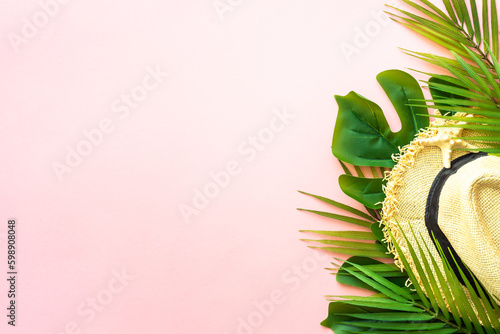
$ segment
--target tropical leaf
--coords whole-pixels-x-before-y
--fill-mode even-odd
[[[400,229],[409,254],[403,252],[390,230],[389,235],[405,267],[411,269],[397,276],[392,275],[399,270],[393,265],[387,264],[365,257],[351,257],[340,266],[333,263],[338,268],[336,274],[338,282],[369,290],[377,293],[369,297],[353,296],[326,296],[331,300],[328,317],[322,322],[323,326],[333,329],[337,333],[362,333],[367,331],[375,333],[403,332],[418,333],[499,333],[500,327],[498,316],[500,309],[495,303],[489,303],[493,298],[483,289],[474,289],[472,285],[479,286],[478,281],[470,282],[465,279],[466,287],[460,284],[456,273],[452,269],[442,249],[438,246],[441,256],[439,260],[444,264],[442,269],[429,250],[430,245],[425,244],[422,237],[413,234],[412,242]],[[413,283],[414,292],[406,286],[405,282],[408,277]],[[407,255],[412,261],[411,267],[406,259]],[[464,272],[459,272],[464,280]],[[468,291],[469,299],[464,291]],[[417,281],[417,277],[423,278]]]
[[[378,224],[372,224],[370,227],[370,228],[372,232],[379,242],[384,243],[385,243],[385,236],[383,231],[380,225]]]
[[[445,92],[435,89],[433,85],[430,85],[429,88],[432,98],[432,99],[436,101],[450,99],[460,99],[464,101],[465,105],[469,99],[466,99],[458,95],[457,95],[450,93]],[[446,84],[446,82],[444,79],[439,79],[439,78],[435,76],[431,76],[429,80],[430,83],[437,83]],[[450,111],[450,115],[454,115],[457,111],[451,110]],[[455,85],[456,87],[460,87],[460,85],[456,85],[452,83],[448,82],[447,84],[450,85]],[[451,107],[453,107],[453,105],[445,104],[447,103],[443,103],[440,105],[447,105]],[[468,112],[470,109],[469,107],[465,108]]]
[[[431,77],[423,82],[429,86],[432,98],[425,101],[417,82],[406,73],[399,71],[383,71],[377,78],[396,110],[403,126],[400,132],[392,133],[380,107],[373,102],[353,92],[345,96],[336,96],[339,108],[331,150],[339,160],[346,175],[339,176],[339,183],[345,193],[364,205],[373,220],[358,216],[371,222],[380,218],[377,203],[383,199],[382,182],[383,170],[370,169],[372,178],[365,177],[361,166],[393,168],[392,155],[399,153],[399,148],[409,143],[419,129],[427,126],[429,115],[425,106],[440,109],[443,118],[461,122],[451,126],[474,130],[479,135],[462,139],[483,142],[491,146],[483,151],[500,154],[500,78],[498,17],[496,1],[443,0],[444,10],[427,0],[403,0],[412,10],[392,8],[391,18],[445,48],[451,53],[447,56],[404,50],[408,54],[444,69],[446,73],[430,73],[418,71]],[[335,238],[315,240],[334,253],[359,255],[350,258],[341,265],[334,264],[335,268],[329,268],[341,283],[366,289],[376,293],[370,297],[350,296],[326,296],[331,300],[328,317],[321,324],[339,333],[500,333],[500,308],[493,297],[474,279],[469,281],[464,270],[454,271],[444,250],[436,243],[440,257],[435,259],[429,249],[435,245],[429,245],[412,232],[411,238],[401,233],[403,240],[397,240],[389,229],[385,235],[378,224],[370,223],[368,231],[308,231]],[[378,255],[389,240],[405,271],[399,271],[394,264],[385,264],[372,259],[373,255]],[[459,113],[475,114],[478,118],[462,117]],[[349,170],[345,164],[352,164],[355,172]],[[410,290],[404,282],[411,282]]]
[[[421,1],[403,0],[415,10],[411,12],[393,7],[392,18],[396,21],[406,26],[450,51],[450,56],[446,57],[419,52],[405,50],[405,52],[430,63],[439,66],[448,71],[449,75],[428,73],[432,78],[426,82],[429,86],[433,97],[431,106],[438,109],[444,114],[448,112],[450,116],[457,112],[463,112],[475,114],[487,118],[499,117],[500,113],[500,67],[498,63],[499,47],[498,14],[495,0],[484,0],[479,4],[474,0],[469,0],[469,7],[464,0],[443,1],[447,13],[442,11],[428,1]],[[483,127],[477,129],[481,131],[494,131],[494,125],[486,123]],[[488,153],[500,153],[499,148],[489,148]],[[492,138],[491,143],[500,144],[499,138]],[[460,126],[465,128],[471,120],[464,120],[465,124]],[[470,100],[465,105],[460,99]]]
[[[393,258],[393,256],[385,251],[385,249],[363,249],[354,245],[349,247],[328,247],[308,246],[309,248],[316,249],[320,249],[331,252],[337,254],[342,254],[346,255],[362,257],[381,258]]]
[[[301,191],[298,191],[301,193],[315,198],[323,202],[338,208],[349,212],[359,217],[367,220],[373,222],[377,222],[371,216],[361,211],[349,206],[333,200],[321,196],[315,195]]]
[[[348,175],[352,175],[351,171],[348,169],[344,162],[339,159],[338,158],[339,163],[340,163],[342,168],[343,168],[345,174]]]
[[[298,232],[305,232],[314,233],[326,236],[333,237],[358,240],[371,240],[376,241],[377,239],[373,234],[372,232],[358,231],[330,231],[310,230],[301,230]]]
[[[369,208],[374,209],[382,209],[382,203],[385,197],[382,188],[384,183],[382,178],[371,178],[357,177],[346,175],[341,175],[339,178],[339,186],[344,193]]]
[[[332,152],[338,159],[351,164],[361,166],[367,166],[394,167],[394,162],[391,155],[399,153],[399,148],[409,143],[420,129],[428,126],[428,118],[422,116],[427,110],[424,103],[420,106],[409,106],[410,99],[423,101],[423,95],[417,81],[407,73],[397,70],[390,70],[378,74],[377,79],[394,106],[400,118],[402,126],[401,130],[396,133],[392,132],[382,111],[378,105],[356,93],[352,92],[345,96],[335,96],[336,100],[339,106],[339,110],[336,122],[332,144]]]
[[[355,257],[350,258],[341,265],[334,274],[336,275],[337,282],[344,284],[377,292],[377,290],[357,277],[352,274],[352,272],[356,272],[363,276],[367,276],[366,273],[359,268],[354,266],[355,264],[369,270],[369,272],[374,272],[385,278],[392,283],[397,285],[402,288],[406,288],[405,283],[407,279],[407,275],[400,271],[397,267],[389,265],[368,257]]]
[[[304,211],[313,213],[318,215],[337,220],[342,221],[361,226],[369,227],[372,223],[372,222],[347,216],[335,214],[327,212],[312,210],[303,209],[299,208],[298,210],[300,211]]]
[[[500,328],[498,320],[499,308],[488,303],[483,300],[494,300],[487,292],[481,289],[478,296],[471,284],[479,283],[466,281],[467,289],[476,310],[481,310],[476,314],[465,294],[464,289],[443,254],[443,250],[439,248],[444,267],[444,271],[438,266],[437,261],[429,251],[429,246],[414,236],[415,247],[410,245],[408,237],[404,235],[414,267],[409,266],[404,254],[390,231],[388,232],[406,268],[412,268],[409,272],[401,272],[394,265],[383,263],[367,257],[351,257],[340,266],[333,264],[338,268],[336,274],[338,282],[369,290],[378,293],[370,297],[350,296],[326,296],[331,301],[328,318],[321,324],[339,333],[362,332],[366,331],[383,333],[379,330],[419,333],[498,333]],[[414,284],[415,294],[405,284],[408,277],[415,283],[417,276],[427,278],[422,280],[423,288],[418,284]],[[334,232],[321,231],[322,234],[339,236]],[[444,303],[445,298],[453,303]],[[428,278],[429,283],[425,283]]]
[[[380,212],[380,210],[376,209],[372,209],[365,206],[364,206],[367,211],[372,217],[378,221],[380,221],[381,217]]]
[[[357,330],[363,330],[363,328],[356,326],[347,324],[343,324],[343,320],[344,321],[352,318],[348,315],[344,315],[345,312],[349,313],[360,314],[368,314],[371,309],[359,306],[351,305],[341,302],[333,302],[329,304],[328,317],[320,324],[326,327],[331,328],[335,334],[350,334]]]

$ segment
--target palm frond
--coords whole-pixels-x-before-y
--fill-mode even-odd
[[[331,307],[329,316],[322,324],[336,331],[346,326],[356,328],[345,332],[359,332],[368,331],[377,333],[379,330],[416,333],[498,333],[500,329],[498,318],[500,310],[486,290],[480,289],[478,281],[470,282],[465,280],[466,286],[461,285],[456,273],[452,269],[442,249],[438,246],[441,256],[442,266],[439,265],[420,235],[419,239],[413,232],[412,244],[401,229],[407,248],[410,252],[411,266],[406,259],[398,242],[389,230],[389,234],[406,269],[407,275],[413,283],[412,287],[416,293],[391,281],[384,274],[388,268],[378,264],[361,265],[347,259],[342,266],[332,263],[342,272],[351,276],[378,294],[369,297],[328,295],[327,299],[332,301],[331,305],[350,305],[352,312],[346,312],[346,308]],[[463,280],[465,275],[460,271]],[[367,308],[373,311],[366,312]]]
[[[315,233],[329,238],[302,240],[319,244],[310,248],[319,248],[340,254],[355,255],[340,265],[335,263],[329,269],[339,282],[367,289],[376,293],[369,297],[329,295],[330,304],[328,317],[322,324],[339,334],[372,332],[377,333],[500,333],[500,309],[495,298],[488,293],[474,277],[471,282],[466,278],[471,276],[462,270],[457,273],[449,262],[448,249],[441,249],[437,243],[439,258],[435,258],[424,239],[413,232],[407,236],[401,228],[397,241],[390,229],[384,234],[377,222],[381,217],[373,197],[374,189],[381,189],[385,169],[361,154],[356,159],[336,154],[345,173],[340,179],[341,187],[344,192],[365,206],[368,214],[316,195],[307,194],[335,207],[350,212],[354,217],[313,210],[302,210],[357,225],[357,231],[301,231]],[[403,105],[408,108],[420,108],[413,116],[427,116],[424,106],[439,109],[442,114],[435,117],[451,120],[453,124],[439,125],[445,127],[458,127],[472,130],[477,133],[460,138],[489,145],[483,151],[500,155],[500,80],[498,15],[496,0],[443,0],[444,11],[428,0],[401,0],[412,9],[407,10],[389,6],[391,18],[449,51],[448,55],[434,55],[429,53],[405,50],[403,52],[443,69],[445,73],[432,73],[418,70],[431,78],[422,82],[431,89],[432,99],[424,99],[423,95],[409,97]],[[383,255],[398,259],[397,264],[405,269],[400,271],[395,264],[386,264],[372,259]],[[337,97],[338,101],[350,106],[357,101],[358,95],[351,94],[345,97]],[[344,161],[370,165],[371,177],[366,177],[368,170],[352,164],[350,170]],[[338,132],[353,124],[350,119],[339,127]],[[383,251],[388,244],[393,245],[392,252]],[[388,73],[387,77],[399,78],[401,74]],[[391,169],[392,161],[388,160],[382,165]],[[345,154],[349,146],[344,143],[340,147]],[[477,117],[464,117],[457,113],[473,114]]]
[[[470,0],[468,4],[463,0],[448,0],[442,1],[447,11],[444,12],[428,1],[402,0],[414,10],[413,12],[389,6],[392,10],[391,15],[393,19],[446,49],[450,52],[450,56],[439,56],[427,53],[403,50],[406,53],[446,70],[450,74],[424,73],[439,80],[433,81],[424,81],[430,88],[443,94],[458,97],[460,101],[426,100],[428,106],[447,112],[463,112],[478,115],[486,119],[499,117],[500,113],[500,66],[498,62],[499,50],[499,35],[497,6],[495,0],[484,0],[478,3],[474,0]],[[471,127],[482,131],[496,131],[495,125],[485,120],[481,128]],[[500,143],[497,138],[491,138],[492,143]],[[475,122],[470,119],[464,119],[466,124]],[[498,152],[495,148],[489,152]]]

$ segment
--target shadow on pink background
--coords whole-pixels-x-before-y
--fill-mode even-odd
[[[1,197],[0,212],[0,277],[6,277],[7,219],[17,219],[17,326],[7,326],[7,280],[0,279],[1,332],[29,334],[92,333],[258,334],[285,333],[331,333],[318,324],[328,315],[324,295],[362,293],[339,284],[322,268],[330,266],[330,255],[307,248],[299,229],[344,229],[350,226],[295,210],[299,207],[324,210],[324,204],[296,192],[300,189],[354,205],[336,186],[341,169],[329,148],[337,109],[333,97],[355,90],[388,110],[391,126],[398,127],[392,108],[375,79],[376,74],[387,69],[424,68],[424,64],[401,53],[397,47],[430,52],[431,46],[416,35],[392,22],[382,13],[384,1],[206,0],[191,1],[157,0],[128,1],[28,0],[0,2],[2,17],[0,51],[0,92],[2,107],[0,114]]]

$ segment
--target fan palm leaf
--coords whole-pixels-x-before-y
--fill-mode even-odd
[[[484,134],[488,131],[498,131],[497,124],[489,123],[486,119],[500,117],[500,66],[498,62],[499,50],[499,37],[497,5],[495,0],[483,0],[480,4],[473,0],[467,3],[463,0],[443,0],[446,13],[428,1],[422,1],[402,0],[412,8],[413,12],[390,6],[392,19],[411,29],[419,34],[445,48],[450,52],[450,56],[440,56],[426,53],[404,50],[404,52],[446,70],[450,74],[425,73],[440,80],[438,81],[424,81],[432,90],[442,92],[445,96],[454,95],[460,99],[438,100],[434,99],[424,101],[431,107],[441,110],[442,114],[460,112],[478,115],[485,119],[480,128],[474,126],[480,133]],[[457,126],[466,128],[468,123],[475,122],[470,119],[465,119]],[[500,153],[500,149],[491,147],[488,151],[492,153]],[[494,137],[489,140],[494,143],[500,143],[499,139]],[[468,140],[484,140],[480,136]],[[413,101],[418,104],[423,101]]]

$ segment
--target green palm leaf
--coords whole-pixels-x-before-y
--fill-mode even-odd
[[[312,210],[298,208],[297,210],[302,211],[304,211],[316,214],[325,217],[337,220],[342,221],[361,226],[367,227],[371,226],[372,222],[347,216],[335,214],[327,212]]]
[[[487,118],[497,118],[500,113],[500,67],[498,62],[499,48],[499,38],[498,17],[496,1],[483,0],[480,5],[474,0],[470,0],[468,6],[464,0],[443,1],[447,13],[440,10],[428,1],[421,1],[403,0],[413,8],[413,12],[389,6],[393,9],[392,18],[396,21],[420,34],[450,51],[450,57],[436,56],[432,54],[403,50],[407,53],[432,64],[437,65],[448,71],[450,75],[427,73],[440,81],[426,81],[430,88],[445,95],[453,95],[462,99],[469,100],[470,104],[466,104],[462,101],[453,101],[444,105],[444,101],[435,101],[433,107],[444,111],[472,113]],[[475,125],[468,128],[484,131],[497,131],[496,125],[485,121],[479,128]],[[491,143],[500,144],[497,138],[492,138]],[[491,148],[490,152],[498,153],[498,148]],[[472,119],[468,119],[463,122],[470,123]]]
[[[315,195],[301,191],[298,191],[301,193],[315,198],[323,202],[333,206],[349,212],[359,217],[367,220],[372,222],[376,222],[373,218],[367,214],[350,206],[341,203],[321,196]]]
[[[452,271],[442,249],[438,248],[444,267],[439,266],[422,237],[418,238],[414,233],[412,241],[401,231],[410,255],[405,255],[390,230],[389,235],[405,267],[412,269],[406,272],[412,282],[417,282],[416,276],[421,277],[420,284],[412,284],[416,293],[412,294],[407,288],[392,282],[384,274],[388,269],[387,265],[368,262],[356,263],[350,259],[342,266],[342,277],[349,276],[356,280],[346,280],[351,284],[369,289],[379,293],[370,297],[348,296],[327,296],[336,306],[340,303],[353,307],[352,312],[347,312],[345,308],[330,308],[329,316],[322,324],[335,330],[339,326],[347,326],[351,329],[345,332],[362,332],[367,330],[371,332],[392,331],[418,333],[438,333],[438,329],[445,333],[497,333],[500,327],[498,319],[499,309],[488,302],[492,297],[481,289],[474,290],[472,285],[479,286],[477,282],[465,281],[470,300],[466,296],[464,288],[460,283],[456,273]],[[357,307],[373,310],[368,313],[359,311]],[[404,256],[409,256],[413,263],[411,267]],[[463,280],[466,276],[460,273]]]
[[[434,258],[430,249],[433,245],[426,244],[422,236],[402,234],[401,246],[390,230],[384,235],[374,220],[378,219],[379,211],[368,208],[368,215],[318,196],[307,194],[357,216],[356,218],[313,210],[303,210],[338,220],[348,221],[371,231],[307,231],[330,237],[330,239],[302,240],[322,244],[317,247],[337,253],[356,255],[335,268],[328,268],[343,283],[364,288],[377,293],[369,297],[347,296],[328,296],[330,303],[328,318],[321,324],[334,330],[336,334],[359,333],[500,333],[500,309],[495,300],[477,281],[469,282],[463,272],[456,273],[451,266],[437,242],[440,258]],[[427,0],[403,0],[411,9],[392,8],[391,18],[450,51],[449,56],[402,50],[406,53],[446,70],[446,74],[421,72],[433,78],[423,82],[432,90],[432,99],[426,100],[422,97],[405,97],[404,106],[400,104],[399,109],[412,117],[412,124],[424,124],[415,116],[426,116],[424,104],[450,114],[438,117],[465,123],[446,127],[460,127],[478,132],[478,136],[462,137],[467,140],[483,142],[491,146],[481,150],[500,154],[500,79],[498,19],[496,0],[443,0],[444,10]],[[376,166],[393,167],[388,152],[397,153],[395,147],[400,146],[398,136],[388,130],[383,114],[376,104],[354,93],[344,96],[337,96],[341,117],[337,119],[332,151],[338,157],[346,175],[341,176],[341,182],[349,181],[348,194],[362,204],[373,207],[375,201],[366,199],[381,188],[380,183],[370,191],[369,185],[381,181]],[[384,245],[389,241],[406,271],[399,271],[393,266],[376,261],[371,258],[384,253]],[[378,139],[377,156],[359,143],[368,137]],[[367,179],[359,165],[370,165],[373,178]],[[470,113],[480,118],[458,117],[456,112]],[[393,80],[395,84],[388,92],[399,92],[397,80]],[[353,163],[355,174],[348,169],[345,162]],[[410,89],[417,95],[421,95],[413,82]],[[411,284],[411,291],[402,282],[407,279]],[[414,113],[412,108],[419,108],[425,112]],[[383,192],[377,200],[383,199]]]

